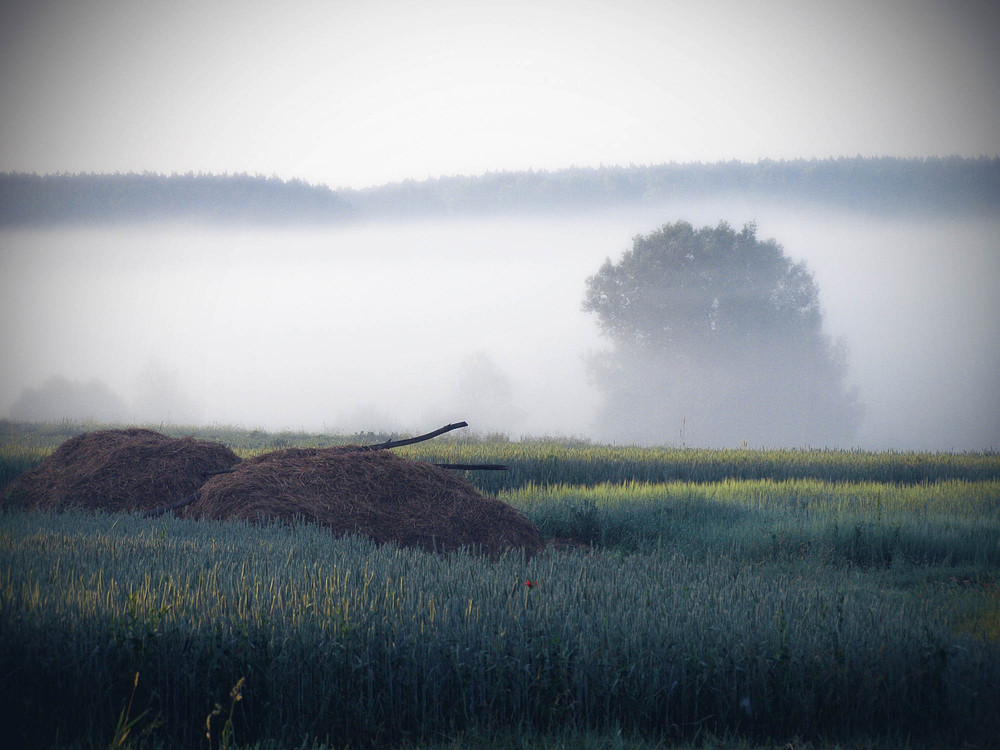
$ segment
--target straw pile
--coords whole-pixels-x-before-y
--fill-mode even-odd
[[[190,437],[172,438],[147,429],[98,430],[79,435],[64,442],[42,463],[20,476],[9,488],[6,501],[9,505],[46,510],[84,509],[114,512],[152,509],[173,503],[195,492],[205,480],[205,472],[227,469],[238,463],[239,459],[232,451],[218,443],[196,440]]]
[[[212,477],[202,487],[196,501],[182,510],[185,517],[220,519],[236,518],[260,523],[275,519],[321,524],[337,535],[352,533],[366,536],[379,543],[387,542],[439,551],[449,551],[464,547],[495,556],[509,549],[522,549],[530,555],[543,550],[543,543],[536,527],[513,508],[498,499],[482,496],[469,482],[446,469],[397,457],[386,450],[359,450],[356,446],[327,449],[292,448],[269,453],[241,462],[233,472]]]

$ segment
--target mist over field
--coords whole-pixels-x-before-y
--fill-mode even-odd
[[[91,417],[148,423],[221,423],[269,429],[422,431],[464,418],[476,432],[502,431],[512,435],[560,435],[608,440],[597,426],[599,394],[588,378],[586,357],[609,348],[593,315],[580,311],[587,278],[631,246],[633,237],[682,219],[699,227],[727,220],[735,229],[756,220],[759,239],[775,239],[792,259],[805,261],[818,284],[826,332],[846,345],[847,383],[857,387],[865,414],[852,446],[872,449],[979,450],[1000,448],[1000,295],[1000,221],[994,219],[880,218],[847,212],[793,210],[781,205],[730,200],[680,203],[532,218],[505,216],[299,229],[198,228],[181,224],[0,230],[0,334],[6,349],[0,368],[0,414],[14,418]],[[710,425],[664,425],[660,443],[698,445]],[[55,403],[53,395],[69,391],[90,408]]]
[[[475,431],[694,445],[782,444],[887,449],[983,450],[1000,448],[1000,129],[999,5],[993,0],[843,0],[837,3],[627,0],[484,1],[312,0],[154,3],[95,0],[84,3],[6,3],[0,9],[0,415],[16,419],[88,418],[139,423],[220,423],[269,429],[420,431],[465,418]],[[672,222],[716,228],[724,219],[738,232],[749,222],[812,272],[830,342],[842,342],[843,371],[806,310],[816,367],[771,337],[762,356],[760,326],[740,326],[738,308],[768,319],[767,292],[741,307],[738,279],[720,292],[740,341],[753,373],[711,367],[710,389],[688,374],[665,386],[631,362],[638,398],[615,402],[596,363],[621,344],[601,336],[597,314],[582,311],[589,278],[645,236]],[[822,385],[845,381],[865,411],[858,422],[850,397],[808,400]],[[800,407],[786,419],[770,405],[785,396]],[[687,359],[726,359],[688,346]],[[720,289],[718,273],[708,265],[706,288]]]

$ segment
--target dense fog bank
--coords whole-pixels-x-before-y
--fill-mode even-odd
[[[119,409],[128,421],[196,422],[313,430],[422,429],[464,418],[478,431],[612,438],[598,430],[599,395],[588,378],[585,359],[608,349],[594,318],[581,310],[587,277],[631,246],[633,236],[681,219],[700,227],[728,220],[736,229],[755,219],[761,239],[775,239],[791,258],[805,261],[818,286],[826,334],[843,341],[848,374],[864,405],[864,418],[851,444],[867,448],[977,450],[1000,447],[1000,341],[995,326],[1000,317],[1000,220],[885,220],[849,213],[789,211],[778,206],[734,200],[615,210],[558,218],[497,218],[359,225],[341,229],[199,229],[175,225],[116,228],[3,230],[0,235],[0,329],[6,353],[0,365],[0,414],[29,418],[40,399],[62,392],[103,394],[98,417]],[[673,425],[658,442],[697,444],[696,434]]]

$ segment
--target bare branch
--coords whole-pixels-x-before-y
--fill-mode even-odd
[[[422,442],[433,438],[450,431],[468,426],[467,422],[463,421],[461,422],[449,424],[439,429],[423,435],[411,438],[394,441],[390,440],[384,443],[362,446],[358,450],[377,450],[393,448]]]

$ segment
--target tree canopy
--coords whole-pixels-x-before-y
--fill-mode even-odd
[[[775,240],[759,241],[754,223],[737,232],[725,223],[696,230],[688,222],[678,222],[637,238],[616,263],[609,260],[588,280],[583,309],[597,314],[600,327],[615,349],[591,359],[591,370],[606,402],[601,419],[604,432],[614,438],[644,442],[691,442],[710,445],[791,445],[842,444],[849,440],[861,415],[856,396],[846,388],[843,352],[824,335],[818,288],[805,264],[793,262]]]

